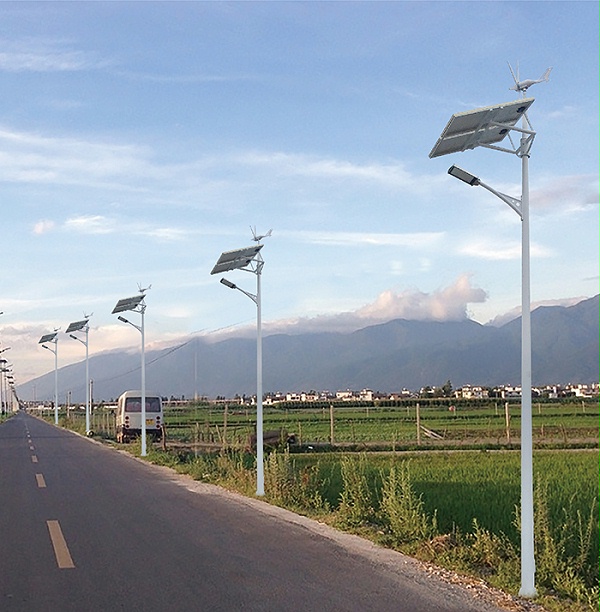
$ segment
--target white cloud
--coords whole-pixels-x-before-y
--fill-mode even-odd
[[[163,241],[178,241],[187,238],[191,232],[180,228],[166,227],[156,227],[158,228],[141,229],[137,232],[148,237],[157,239]]]
[[[482,289],[471,287],[470,276],[465,274],[460,276],[453,285],[429,294],[415,291],[407,291],[400,293],[395,293],[390,290],[384,292],[372,303],[356,311],[355,315],[361,319],[375,321],[383,321],[401,318],[415,320],[462,320],[467,318],[467,303],[480,303],[486,301],[486,293]]]
[[[64,228],[68,231],[76,231],[81,233],[96,234],[105,234],[112,233],[116,230],[116,225],[115,221],[100,215],[89,215],[70,218],[65,221]]]
[[[116,218],[112,218],[101,215],[81,215],[68,218],[60,226],[53,220],[42,219],[35,223],[32,230],[35,235],[41,235],[55,231],[65,231],[69,233],[96,235],[121,234],[143,236],[163,242],[167,241],[171,242],[183,240],[191,235],[192,230],[183,228],[154,225],[142,222],[124,222]]]
[[[548,178],[542,185],[531,192],[530,197],[532,211],[539,212],[552,211],[567,214],[578,211],[588,210],[598,207],[598,175],[570,175]]]
[[[460,248],[458,253],[480,259],[494,261],[502,261],[520,259],[522,250],[521,242],[512,241],[499,244],[494,242],[490,239],[483,239],[476,241],[472,241]],[[530,243],[530,256],[537,258],[546,258],[553,256],[553,251],[539,244]]]
[[[468,319],[468,305],[472,303],[484,303],[488,296],[485,290],[471,286],[471,275],[463,274],[452,285],[428,294],[423,292],[414,290],[397,293],[391,290],[384,291],[371,303],[352,311],[334,314],[281,320],[263,323],[263,328],[266,334],[282,333],[293,334],[324,332],[351,332],[371,325],[383,323],[395,319],[449,321],[459,321]],[[245,328],[230,328],[209,334],[211,340],[220,340],[225,336],[249,334],[255,334],[255,327],[249,326]]]
[[[36,222],[33,228],[33,233],[37,235],[41,235],[49,232],[53,230],[55,226],[55,222],[50,220],[41,220]]]
[[[91,186],[101,184],[106,185],[118,179],[124,183],[132,183],[132,177],[151,176],[152,172],[144,157],[146,153],[138,147],[71,138],[49,137],[0,127],[0,179],[15,182],[47,182]]]
[[[588,298],[587,297],[579,296],[581,297],[547,300],[532,302],[531,307],[531,311],[532,311],[539,307],[559,306],[566,307],[572,306]],[[519,305],[509,311],[503,314],[497,316],[487,324],[495,327],[499,327],[521,316],[521,306]]]
[[[412,248],[429,248],[444,238],[444,232],[387,233],[359,232],[315,231],[308,231],[288,232],[282,231],[277,234],[288,235],[307,243],[336,246],[359,246],[363,245],[374,246],[400,246]]]
[[[103,61],[99,61],[83,51],[70,48],[65,41],[57,40],[27,38],[16,41],[0,41],[0,71],[9,72],[70,72],[103,67],[109,64]]]
[[[400,162],[390,163],[376,163],[358,164],[345,160],[299,154],[292,154],[280,152],[270,152],[251,151],[237,155],[236,160],[240,165],[266,168],[280,176],[299,176],[339,180],[352,180],[382,184],[396,188],[400,187],[420,190],[422,183],[422,178],[411,175]]]

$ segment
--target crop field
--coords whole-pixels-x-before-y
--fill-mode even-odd
[[[414,403],[398,406],[350,406],[342,404],[310,408],[296,406],[283,408],[264,407],[264,432],[278,430],[294,436],[297,448],[336,446],[361,448],[380,447],[393,450],[415,446],[450,447],[510,446],[520,438],[520,404],[499,402],[450,404]],[[165,407],[165,418],[169,439],[192,443],[212,443],[244,446],[255,430],[255,409],[236,406],[197,405],[192,407]],[[597,446],[599,431],[599,412],[598,403],[576,401],[550,403],[534,402],[533,407],[533,441],[538,447],[575,446]]]
[[[370,482],[377,483],[393,466],[408,461],[412,483],[417,493],[422,496],[425,510],[432,516],[436,512],[439,531],[449,533],[456,527],[465,532],[471,531],[474,518],[483,527],[495,533],[504,533],[517,545],[518,533],[515,521],[515,511],[520,501],[520,453],[516,451],[441,451],[423,453],[417,452],[368,455],[367,468]],[[551,451],[541,450],[534,453],[534,478],[547,484],[550,501],[550,517],[555,525],[564,519],[564,511],[575,514],[589,515],[593,502],[598,499],[599,491],[598,450],[564,451]],[[326,494],[331,506],[336,506],[342,487],[340,468],[340,456],[336,454],[318,454],[294,458],[299,467],[318,466],[321,481],[328,483]]]

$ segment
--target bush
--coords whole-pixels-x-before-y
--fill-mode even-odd
[[[553,525],[550,516],[548,498],[548,483],[544,480],[538,479],[535,490],[535,518],[534,527],[536,567],[536,578],[539,585],[579,602],[598,606],[598,559],[593,559],[593,536],[597,531],[597,503],[593,500],[588,519],[584,520],[579,509],[576,513],[569,507],[563,509],[562,521],[557,525]]]
[[[319,469],[318,465],[306,468],[300,471],[296,468],[295,462],[291,459],[289,451],[287,449],[282,453],[273,452],[268,456],[265,466],[265,490],[267,498],[270,502],[280,506],[300,510],[320,511],[329,509],[320,492],[320,484],[318,479]]]
[[[424,505],[421,496],[417,496],[411,484],[409,467],[407,462],[402,462],[399,471],[395,465],[391,467],[387,479],[382,475],[383,483],[381,493],[380,510],[379,514],[390,535],[392,541],[394,545],[431,539],[437,532],[437,522],[435,513],[431,520],[424,510]]]
[[[343,485],[336,519],[336,523],[343,527],[357,528],[374,522],[375,516],[372,496],[367,475],[367,459],[363,453],[358,460],[351,456],[342,456],[341,461],[341,475]]]

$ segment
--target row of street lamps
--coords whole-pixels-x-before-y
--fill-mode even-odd
[[[4,358],[0,358],[0,411],[3,413],[8,412],[9,398],[12,398],[15,394],[15,382],[11,364]],[[11,348],[12,347],[7,347],[0,349],[0,355]],[[1,310],[0,315],[4,314]]]
[[[86,315],[85,319],[83,320],[70,323],[65,333],[69,334],[69,337],[82,343],[86,349],[86,385],[86,407],[85,411],[86,415],[86,435],[91,435],[91,429],[90,421],[91,411],[90,389],[89,366],[89,348],[88,344],[89,332],[89,316]],[[55,424],[58,424],[58,335],[59,329],[55,329],[53,332],[43,335],[38,342],[45,349],[51,351],[54,355],[55,368],[54,369],[54,414]],[[73,333],[79,331],[83,331],[85,335],[85,341]],[[54,347],[49,346],[52,343]]]
[[[480,146],[518,155],[522,163],[522,191],[520,199],[509,196],[498,191],[483,182],[476,176],[454,165],[447,171],[450,175],[472,186],[481,186],[499,198],[518,214],[522,223],[522,297],[521,438],[521,583],[520,596],[531,597],[536,596],[535,581],[532,452],[531,381],[530,265],[529,232],[529,177],[528,162],[535,133],[532,129],[527,116],[527,110],[535,100],[524,96],[531,85],[547,79],[548,70],[545,78],[537,81],[516,81],[514,89],[522,94],[522,99],[512,102],[473,110],[453,115],[430,154],[431,158],[473,149]],[[271,230],[262,237],[253,232],[254,246],[223,252],[210,273],[217,274],[235,270],[243,270],[255,274],[257,281],[256,294],[251,293],[222,277],[220,281],[227,288],[239,290],[253,301],[257,308],[257,423],[256,427],[257,477],[256,495],[264,496],[262,384],[261,278],[264,262],[260,252],[263,246],[260,241],[271,234]],[[113,310],[113,314],[119,314],[118,319],[136,328],[142,337],[142,455],[146,456],[145,378],[144,337],[145,291],[140,288],[140,294],[119,301]],[[53,351],[57,360],[57,331],[40,339],[44,348]],[[512,130],[520,133],[520,145],[511,149],[499,145],[506,138]],[[71,325],[67,331],[86,331],[86,340],[71,336],[85,344],[87,365],[87,333],[89,328],[86,320]],[[134,324],[118,313],[132,311],[141,314],[141,326]],[[55,419],[58,423],[57,388],[55,394]],[[54,342],[55,349],[43,343]],[[89,374],[86,366],[86,387]],[[516,124],[522,119],[521,128]],[[85,425],[89,432],[89,421]]]
[[[145,308],[144,299],[146,290],[141,290],[139,295],[119,301],[113,310],[113,313],[119,313],[128,310],[133,310],[142,314],[142,323],[141,327],[133,324],[122,316],[117,317],[121,321],[129,324],[142,332],[142,414],[143,418],[142,433],[142,455],[146,457],[145,422],[145,363],[144,340],[144,316]],[[85,411],[86,419],[85,431],[88,436],[92,435],[91,424],[91,400],[89,366],[89,320],[92,315],[85,315],[85,319],[70,323],[65,332],[71,338],[83,344],[86,350],[85,364],[86,362],[85,373],[86,403]],[[45,349],[53,352],[55,365],[54,370],[54,416],[55,424],[58,424],[58,335],[59,329],[55,329],[53,332],[43,335],[38,342]],[[84,339],[74,334],[77,332],[84,332]]]

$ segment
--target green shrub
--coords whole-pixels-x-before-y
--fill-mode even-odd
[[[593,500],[588,519],[584,520],[580,511],[574,512],[572,507],[563,508],[562,521],[558,524],[552,524],[549,508],[548,482],[539,478],[535,488],[535,516],[534,527],[536,570],[536,580],[539,585],[582,603],[598,603],[598,559],[592,560],[594,539],[592,534],[597,533],[597,503]]]
[[[270,453],[265,464],[265,490],[268,501],[277,505],[302,511],[305,510],[318,511],[327,509],[327,505],[321,497],[318,465],[309,467],[299,471],[291,457],[288,449],[282,453],[274,452]]]
[[[375,511],[373,505],[373,499],[367,475],[367,461],[365,455],[361,454],[358,459],[348,455],[341,458],[341,474],[343,487],[341,492],[339,508],[337,512],[336,523],[343,527],[356,528],[373,522],[375,518]]]
[[[411,484],[409,466],[407,462],[402,462],[399,468],[392,466],[387,477],[382,475],[383,482],[381,492],[379,515],[387,529],[393,544],[397,545],[405,543],[431,539],[437,532],[437,521],[435,513],[432,519],[425,513],[422,497],[416,494]]]

